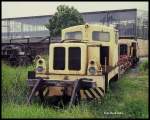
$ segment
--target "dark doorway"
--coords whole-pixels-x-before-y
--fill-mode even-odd
[[[106,62],[107,60],[106,64],[109,65],[109,47],[107,46],[101,46],[100,49],[100,61],[101,65],[105,65],[105,56],[106,58]]]
[[[133,56],[131,57],[136,57],[136,43],[132,43],[133,51]]]

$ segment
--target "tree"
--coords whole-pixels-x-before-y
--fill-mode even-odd
[[[61,34],[61,30],[68,27],[76,25],[84,24],[84,22],[83,18],[77,10],[73,7],[69,8],[69,7],[65,5],[61,5],[57,7],[57,11],[54,15],[49,21],[49,25],[48,23],[46,26],[49,30],[51,38],[52,37],[60,36]]]

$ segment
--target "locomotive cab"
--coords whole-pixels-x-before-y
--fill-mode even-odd
[[[118,46],[117,41],[118,43],[118,31],[110,27],[102,25],[78,25],[80,26],[76,26],[64,29],[62,32],[62,38],[61,43],[55,43],[50,45],[49,53],[50,51],[49,60],[49,73],[54,74],[65,74],[84,75],[88,75],[93,74],[92,72],[96,71],[95,75],[100,73],[99,71],[103,72],[105,67],[109,68],[108,69],[112,68],[117,65],[118,57],[117,58],[118,50]]]

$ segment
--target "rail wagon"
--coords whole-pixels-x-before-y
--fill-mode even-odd
[[[120,66],[125,64],[117,60],[121,59],[120,55],[118,55],[118,31],[114,27],[98,24],[87,24],[83,25],[79,25],[67,28],[62,30],[61,43],[53,43],[49,45],[49,57],[48,61],[49,65],[47,67],[46,62],[43,58],[39,57],[37,61],[35,71],[28,71],[28,78],[27,82],[31,90],[28,99],[28,103],[30,103],[33,95],[40,96],[41,101],[44,101],[46,97],[54,98],[55,97],[60,97],[64,101],[70,100],[70,106],[77,101],[83,99],[99,99],[103,98],[109,87],[110,82],[113,80],[117,80],[119,76],[121,70]]]
[[[125,39],[120,39],[118,42],[118,50],[119,54],[118,54],[119,56],[118,63],[120,70],[120,74],[123,74],[126,70],[127,69],[131,67],[135,67],[139,61],[139,49],[138,42],[136,40],[127,38]]]

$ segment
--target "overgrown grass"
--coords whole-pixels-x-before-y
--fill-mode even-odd
[[[74,106],[70,109],[67,108],[67,106],[61,109],[48,106],[44,106],[40,104],[34,103],[32,105],[28,106],[26,104],[27,84],[26,86],[27,72],[29,70],[35,69],[34,68],[33,66],[13,68],[5,64],[2,64],[2,118],[148,118],[148,67],[144,67],[142,66],[147,66],[142,64],[146,64],[149,62],[144,62],[139,65],[139,71],[136,71],[128,70],[125,75],[116,82],[115,81],[113,89],[109,90],[108,92],[103,99],[101,104],[99,100],[95,101],[81,101],[80,105]]]
[[[34,70],[34,66],[30,65],[32,66],[24,67],[11,67],[3,63],[2,66],[2,101],[7,103],[8,102],[22,103],[25,99],[26,96],[25,96],[27,88],[26,80],[27,78],[27,72],[30,70]]]

